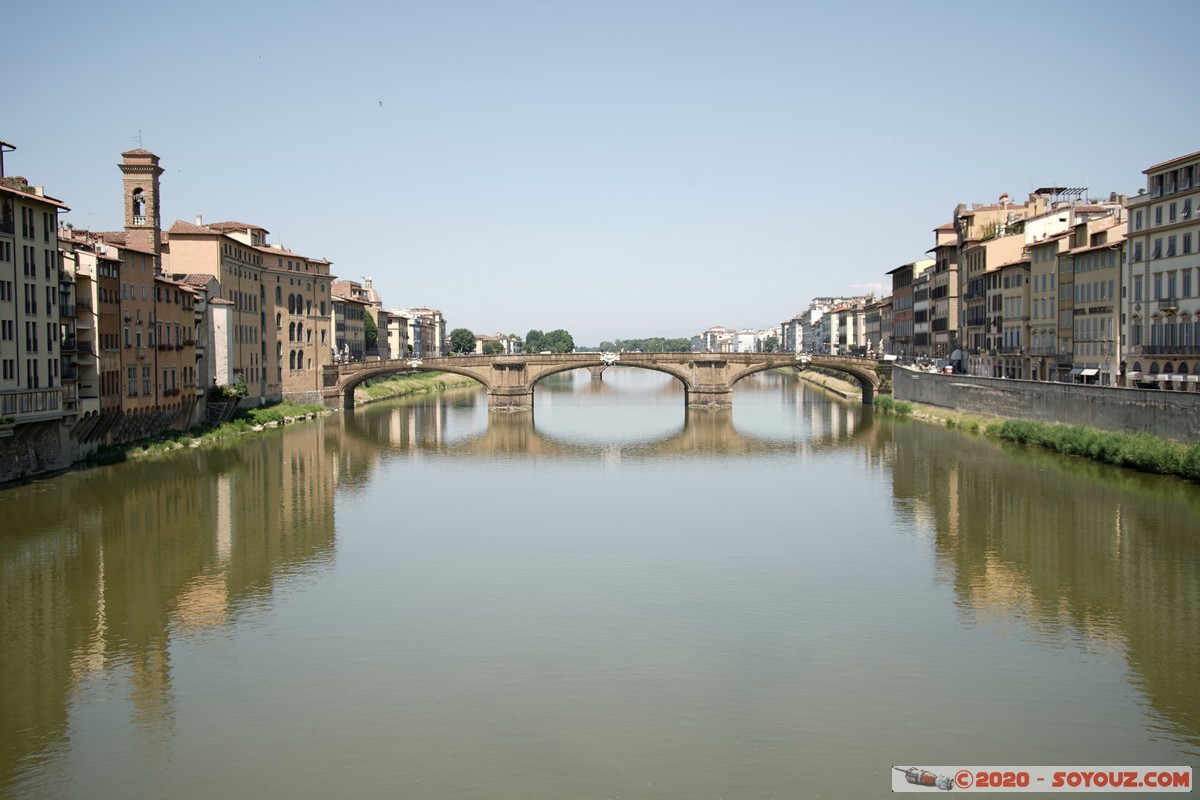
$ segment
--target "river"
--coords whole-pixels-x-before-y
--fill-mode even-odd
[[[617,367],[595,380],[581,370],[539,384],[533,415],[490,415],[484,394],[470,389],[387,402],[208,448],[60,476],[0,493],[0,798],[730,798],[890,796],[892,765],[1188,765],[1200,754],[1200,493],[1195,485],[1014,448],[919,422],[882,417],[784,374],[762,373],[737,385],[732,412],[686,411],[680,386],[662,374]]]

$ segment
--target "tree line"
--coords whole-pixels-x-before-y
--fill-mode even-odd
[[[641,339],[618,339],[614,341],[605,341],[600,343],[600,350],[607,352],[636,352],[691,352],[691,340],[687,338],[672,338],[652,337]]]
[[[523,341],[523,352],[535,354],[548,351],[554,353],[569,353],[575,351],[575,344],[572,335],[564,329],[558,329],[547,332],[532,328],[526,335]],[[465,328],[455,328],[449,334],[451,352],[458,354],[466,354],[475,352],[476,335],[470,330]],[[504,352],[504,346],[498,341],[484,342],[482,349],[483,355],[496,355]],[[515,334],[511,334],[510,338],[520,339]]]

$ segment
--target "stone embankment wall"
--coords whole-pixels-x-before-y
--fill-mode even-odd
[[[1200,392],[1188,392],[1130,389],[926,373],[899,368],[893,371],[893,395],[896,399],[952,409],[965,413],[1094,427],[1103,430],[1146,433],[1183,442],[1200,441]]]
[[[48,422],[32,423],[12,430],[11,434],[0,438],[0,483],[17,480],[43,473],[64,469],[72,464],[74,452],[64,441],[65,437],[58,420]]]

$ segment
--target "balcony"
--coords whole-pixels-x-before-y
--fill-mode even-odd
[[[1176,311],[1178,308],[1178,299],[1175,297],[1170,297],[1168,298],[1161,298],[1156,301],[1157,309],[1164,311]]]
[[[144,359],[146,356],[146,347],[136,347],[136,357],[139,359]]]
[[[76,352],[78,345],[76,337],[70,336],[64,337],[60,340],[60,350],[63,354]]]
[[[59,305],[61,318],[75,318],[77,311],[77,305],[69,302],[60,302]]]
[[[1130,354],[1135,355],[1139,349],[1141,354],[1150,355],[1165,355],[1169,356],[1192,355],[1200,354],[1200,345],[1191,345],[1168,344],[1164,345],[1144,345],[1139,348],[1135,347],[1130,349]]]

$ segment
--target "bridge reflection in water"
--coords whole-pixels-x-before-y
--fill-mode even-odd
[[[835,447],[870,434],[871,411],[853,402],[811,402],[814,391],[789,378],[780,375],[779,388],[792,394],[785,408],[795,409],[795,416],[805,421],[804,428],[785,439],[755,433],[757,426],[748,411],[735,423],[735,409],[728,407],[709,409],[684,408],[681,420],[652,428],[636,428],[632,439],[598,416],[604,406],[592,406],[574,422],[585,427],[593,424],[605,432],[598,440],[557,420],[555,425],[538,424],[540,413],[515,415],[486,413],[481,392],[470,388],[446,393],[446,403],[402,402],[381,413],[377,407],[363,414],[349,412],[340,416],[347,440],[361,442],[365,449],[377,453],[382,442],[390,452],[437,451],[450,455],[505,456],[523,455],[538,458],[583,458],[618,455],[631,458],[646,458],[779,453],[803,453]],[[540,389],[546,402],[559,395],[592,400],[603,398],[619,407],[619,396],[632,394],[664,399],[665,419],[679,419],[672,400],[681,393],[677,383],[666,381],[641,392],[615,388],[603,380],[573,381],[566,375],[547,381]]]

